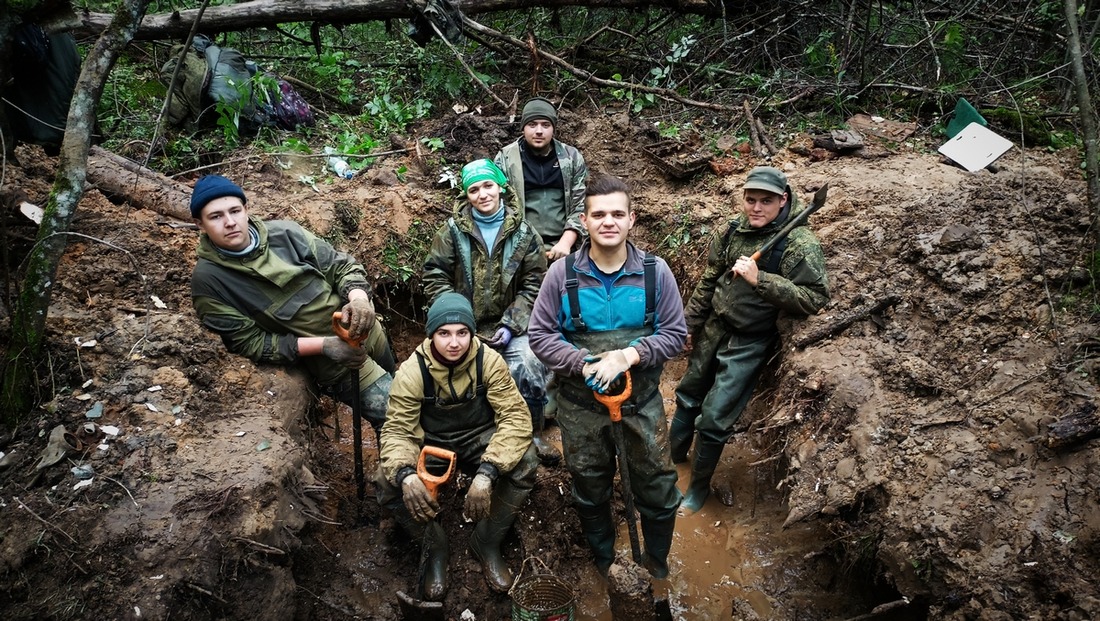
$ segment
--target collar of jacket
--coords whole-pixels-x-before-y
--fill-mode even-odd
[[[248,221],[250,225],[256,228],[259,238],[256,248],[246,255],[239,257],[234,257],[221,253],[205,233],[201,234],[197,253],[199,257],[215,261],[230,261],[245,262],[250,261],[267,252],[269,239],[268,230],[264,222],[255,216],[250,215]]]
[[[627,274],[641,274],[645,271],[643,263],[645,253],[634,246],[630,240],[626,242],[628,255],[623,267],[623,272]],[[590,256],[591,244],[590,240],[586,238],[581,247],[577,252],[577,257],[574,266],[575,270],[589,275],[593,275],[593,266]]]

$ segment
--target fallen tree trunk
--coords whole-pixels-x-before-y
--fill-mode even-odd
[[[92,147],[89,153],[88,168],[88,180],[102,193],[109,196],[122,198],[135,207],[150,209],[164,215],[186,221],[191,221],[189,206],[191,191],[190,187],[132,161],[98,147]]]
[[[238,31],[296,21],[312,22],[353,23],[400,18],[411,18],[415,16],[414,4],[405,0],[312,0],[305,2],[298,0],[252,0],[254,1],[208,8],[202,18],[201,32],[211,34],[228,31]],[[523,0],[463,0],[460,9],[467,14],[472,14],[539,7],[551,8],[570,6],[602,7],[620,9],[660,7],[686,13],[718,15],[718,7],[706,0],[545,0],[535,3]],[[138,40],[154,40],[186,36],[198,14],[196,9],[147,16],[134,37]],[[80,18],[85,30],[92,33],[101,32],[110,21],[112,15],[103,13],[83,13]]]

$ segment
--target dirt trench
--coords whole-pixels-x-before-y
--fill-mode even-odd
[[[785,327],[785,349],[767,374],[719,471],[719,490],[698,515],[679,524],[671,580],[656,586],[678,619],[933,619],[1100,619],[1097,580],[1098,477],[1096,439],[1053,451],[1046,441],[1052,423],[1096,401],[1095,329],[1087,302],[1088,214],[1074,154],[1014,150],[1001,159],[1001,172],[967,173],[942,162],[917,139],[878,158],[814,161],[788,153],[776,159],[803,197],[828,180],[831,198],[812,223],[825,247],[833,299],[821,315]],[[0,469],[0,609],[6,618],[399,619],[394,591],[415,585],[416,549],[372,503],[355,501],[346,410],[313,398],[302,378],[229,356],[193,319],[188,289],[196,233],[159,224],[155,214],[114,205],[92,190],[83,201],[74,229],[131,251],[133,258],[89,239],[72,242],[59,272],[49,325],[55,394],[28,426],[3,435],[6,467]],[[349,248],[377,274],[441,220],[451,203],[431,164],[392,160],[353,180],[306,186],[272,163],[227,171],[250,190],[250,207],[264,217],[292,217]],[[698,278],[709,237],[717,234],[750,161],[739,161],[728,176],[700,175],[690,182],[668,180],[621,140],[622,120],[595,116],[566,123],[567,139],[582,147],[593,169],[634,180],[638,243],[668,258],[686,295]],[[578,618],[610,619],[569,503],[567,474],[541,468],[535,492],[508,543],[513,568],[535,555],[578,590]],[[489,592],[464,544],[470,527],[451,515],[452,584],[445,603],[448,618],[508,619],[509,599]],[[406,357],[419,337],[419,303],[408,287],[394,282],[379,289],[399,354]],[[64,462],[38,472],[33,465],[57,423],[78,433],[88,421],[98,426]],[[30,150],[10,181],[40,203],[49,189],[50,160]],[[683,359],[671,363],[662,388],[668,410]],[[80,490],[70,467],[91,464],[97,475]],[[26,224],[15,224],[14,251],[27,247]],[[409,171],[404,183],[388,173],[404,163]],[[367,467],[373,467],[373,438],[367,433]],[[719,502],[732,489],[733,507]],[[860,319],[837,329],[852,312]],[[860,311],[896,299],[873,313]]]

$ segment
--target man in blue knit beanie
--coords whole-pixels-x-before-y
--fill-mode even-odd
[[[378,434],[384,420],[391,380],[396,364],[384,329],[376,316],[365,268],[352,257],[290,220],[263,221],[248,214],[243,188],[221,175],[206,175],[195,184],[189,209],[201,231],[192,281],[192,303],[203,325],[220,336],[228,350],[256,362],[302,366],[324,392],[348,405],[359,390],[364,415]],[[340,311],[351,340],[361,341],[355,348],[333,334],[333,313]],[[359,386],[353,383],[358,368]]]

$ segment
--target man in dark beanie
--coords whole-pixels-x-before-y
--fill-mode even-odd
[[[395,361],[384,329],[376,317],[365,269],[358,262],[292,221],[263,221],[248,214],[243,189],[222,175],[206,175],[195,184],[189,209],[201,231],[192,281],[193,306],[203,325],[221,337],[228,350],[256,362],[301,366],[311,375],[322,391],[349,405],[356,391],[360,392],[364,415],[378,434],[382,425]],[[340,311],[350,338],[362,343],[354,348],[333,334],[333,314]],[[359,369],[359,386],[354,386],[355,368]]]
[[[392,511],[413,541],[420,542],[427,559],[420,589],[425,599],[439,601],[447,590],[449,547],[444,529],[436,518],[442,504],[430,494],[416,471],[419,455],[425,444],[456,452],[458,469],[473,478],[465,494],[463,515],[475,523],[470,542],[471,553],[480,561],[489,587],[504,593],[512,586],[513,574],[501,554],[501,544],[533,486],[539,460],[531,443],[532,427],[525,402],[500,354],[484,344],[475,334],[476,323],[470,302],[461,294],[450,292],[439,295],[428,310],[425,340],[399,368],[392,384],[387,417],[380,439],[380,465],[377,478],[380,504]]]
[[[676,391],[677,406],[670,428],[670,453],[675,464],[687,461],[690,447],[695,444],[690,483],[680,510],[686,515],[700,510],[709,495],[711,480],[726,442],[732,436],[734,426],[750,399],[761,371],[774,352],[780,337],[775,323],[780,315],[799,318],[817,313],[830,299],[823,252],[819,241],[808,226],[798,226],[756,262],[750,257],[802,210],[785,174],[776,168],[763,166],[752,169],[744,182],[740,209],[721,236],[713,237],[706,268],[686,308],[687,324],[693,345],[688,368]]]
[[[557,109],[548,99],[537,97],[528,101],[523,107],[520,120],[523,134],[518,140],[507,145],[496,154],[495,163],[506,174],[510,188],[514,190],[526,218],[542,237],[547,259],[552,261],[570,253],[585,229],[579,219],[584,207],[585,186],[588,170],[583,157],[576,148],[555,139],[555,130],[558,120]]]

